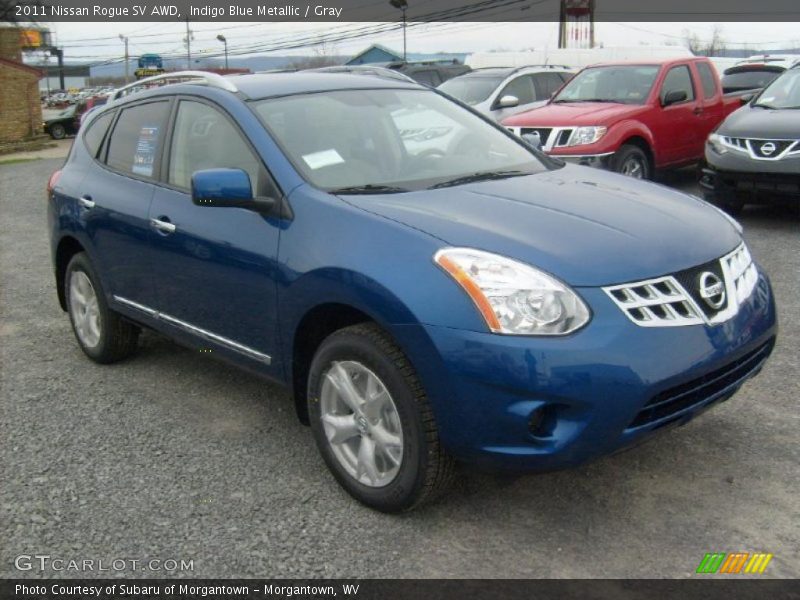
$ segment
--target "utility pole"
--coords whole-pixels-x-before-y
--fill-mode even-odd
[[[125,58],[124,56],[125,64],[125,83],[128,84],[129,82],[129,64],[128,37],[119,34],[120,40],[124,42],[125,48]]]
[[[185,20],[186,22],[186,34],[185,41],[187,49],[187,69],[191,70],[192,66],[191,65],[191,45],[192,33],[189,26],[189,17],[187,16]]]
[[[406,12],[408,8],[407,0],[389,0],[389,4],[393,7],[402,11],[402,20],[403,42],[403,60],[405,63],[407,59],[407,55],[406,51],[407,47],[406,36],[407,20],[407,16]]]
[[[226,37],[222,34],[218,34],[216,39],[224,44],[225,67],[226,71],[229,69],[228,58],[228,48],[227,41]]]
[[[64,70],[63,53],[63,49],[54,47],[50,47],[50,54],[57,57],[59,74],[59,83],[61,91],[66,91],[65,82]]]

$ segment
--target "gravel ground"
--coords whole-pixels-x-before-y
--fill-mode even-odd
[[[44,554],[65,559],[192,560],[194,577],[690,577],[705,552],[764,551],[775,553],[766,575],[797,578],[800,540],[798,335],[800,331],[800,221],[793,211],[750,209],[743,218],[751,249],[771,275],[779,307],[782,331],[774,356],[763,372],[732,400],[686,425],[635,449],[570,471],[514,479],[465,471],[447,499],[418,512],[402,516],[385,516],[358,505],[338,487],[318,456],[308,430],[296,421],[289,397],[284,390],[150,334],[144,335],[141,351],[132,360],[112,366],[96,366],[83,356],[56,301],[47,241],[44,192],[47,177],[61,162],[43,160],[0,167],[0,477],[0,512],[4,539],[0,552],[1,577],[79,575],[74,572],[15,571],[13,561],[20,554]],[[125,576],[160,576],[168,573],[125,569]],[[691,179],[678,177],[672,184],[691,190]]]

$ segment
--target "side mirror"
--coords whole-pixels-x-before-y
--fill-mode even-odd
[[[682,90],[674,90],[667,93],[664,97],[662,101],[662,106],[666,107],[677,103],[682,102],[688,99],[688,95],[686,91]]]
[[[519,100],[516,96],[510,95],[505,95],[500,98],[496,103],[495,107],[499,109],[506,108],[510,108],[515,107],[519,105]]]
[[[740,101],[742,105],[745,105],[749,103],[756,95],[755,93],[746,93],[740,97]]]
[[[521,135],[522,139],[530,145],[537,149],[541,149],[541,137],[538,131],[534,131],[536,132],[526,133]]]
[[[249,175],[243,169],[219,168],[195,171],[192,175],[191,180],[192,199],[193,203],[199,206],[214,207],[230,207],[255,208],[256,204],[252,191]]]

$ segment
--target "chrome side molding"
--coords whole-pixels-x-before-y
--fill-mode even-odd
[[[160,312],[141,304],[120,296],[114,295],[114,300],[130,308],[132,308],[153,318],[164,322],[212,342],[219,344],[250,358],[264,363],[268,365],[271,364],[271,356],[260,352],[250,347],[191,324],[165,313]]]

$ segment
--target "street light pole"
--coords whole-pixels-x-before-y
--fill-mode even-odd
[[[224,44],[225,65],[225,69],[228,70],[229,66],[228,65],[228,50],[227,41],[225,36],[221,34],[218,34],[216,39]]]
[[[124,42],[125,48],[125,83],[128,84],[129,82],[129,64],[128,37],[119,34],[120,40]]]
[[[406,39],[407,17],[406,11],[407,13],[408,4],[407,0],[389,0],[389,4],[394,7],[402,11],[402,19],[403,41],[403,61],[406,62],[407,60],[407,43]]]

